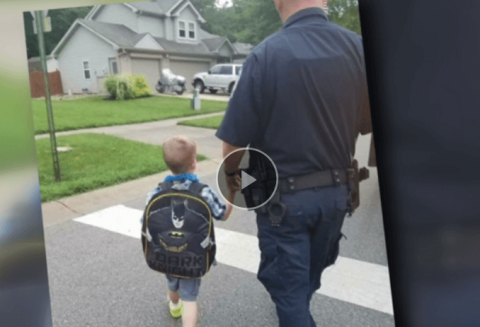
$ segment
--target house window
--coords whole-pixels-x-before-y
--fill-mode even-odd
[[[191,39],[195,39],[195,23],[190,22],[188,25],[189,27],[189,38]]]
[[[186,36],[186,23],[183,21],[179,21],[179,37],[181,38],[185,38]]]
[[[181,20],[179,20],[178,24],[179,38],[184,39],[196,40],[196,24],[193,22],[188,22]]]
[[[91,78],[91,74],[90,70],[89,61],[84,61],[83,63],[84,75],[85,79],[89,79]]]
[[[109,58],[110,68],[110,74],[114,74],[112,75],[118,74],[118,67],[117,60],[115,58],[111,58],[110,60]]]

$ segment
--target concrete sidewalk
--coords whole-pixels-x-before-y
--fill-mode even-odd
[[[77,134],[88,133],[95,133],[116,134],[122,132],[135,132],[141,130],[153,128],[161,128],[173,126],[177,126],[177,123],[184,120],[190,120],[223,115],[226,113],[224,112],[217,112],[215,113],[204,114],[185,117],[175,118],[150,122],[119,125],[89,128],[68,131],[60,132],[55,132],[56,136],[60,136]],[[35,135],[35,140],[39,139],[48,138],[50,134],[47,133]]]
[[[231,95],[220,92],[216,94],[212,94],[207,91],[204,92],[206,93],[200,94],[200,99],[202,100],[206,100],[219,101],[228,102],[230,98],[230,96]],[[156,96],[177,97],[179,97],[188,99],[192,99],[193,95],[193,93],[185,93],[181,95],[177,95],[163,94],[157,93],[152,95]]]

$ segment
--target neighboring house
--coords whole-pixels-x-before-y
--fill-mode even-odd
[[[247,44],[239,43],[232,44],[227,38],[210,34],[200,28],[200,24],[206,22],[189,0],[156,0],[158,1],[138,2],[95,6],[86,17],[75,21],[51,54],[58,62],[58,69],[61,74],[64,92],[81,93],[103,93],[103,81],[107,75],[121,73],[144,74],[153,92],[162,69],[169,68],[176,74],[184,76],[187,81],[187,89],[192,89],[191,81],[195,73],[208,70],[214,64],[226,62],[242,62],[253,47]]]
[[[29,72],[40,71],[42,71],[42,69],[39,57],[33,57],[29,59],[28,60]],[[54,72],[58,70],[58,61],[54,58],[50,56],[46,58],[47,60],[47,70],[50,74],[50,72]]]

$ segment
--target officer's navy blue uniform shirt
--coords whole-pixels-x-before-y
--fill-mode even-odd
[[[323,170],[347,167],[353,155],[361,110],[369,110],[362,41],[360,36],[328,21],[325,12],[318,8],[308,8],[295,14],[288,19],[280,31],[271,35],[253,49],[243,64],[242,72],[235,90],[230,100],[224,120],[216,135],[222,140],[234,146],[243,147],[249,145],[265,152],[275,162],[280,177],[304,174]]]

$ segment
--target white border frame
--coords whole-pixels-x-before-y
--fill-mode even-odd
[[[216,178],[217,190],[218,192],[225,202],[230,203],[232,206],[241,210],[252,211],[265,205],[268,204],[275,194],[277,190],[279,182],[278,171],[275,164],[271,158],[267,154],[262,151],[255,148],[247,147],[239,148],[231,152],[225,157],[223,158],[218,167],[217,172]],[[221,173],[221,168],[225,160],[231,155],[236,152],[241,151],[253,151],[251,150],[258,152],[267,157],[272,164],[274,168],[276,176],[276,182],[274,190],[270,197],[266,201],[260,205],[252,208],[246,208],[240,207],[234,204],[229,202],[225,197],[221,191],[218,178],[219,174],[225,174],[224,170]],[[241,193],[241,190],[238,192]]]

